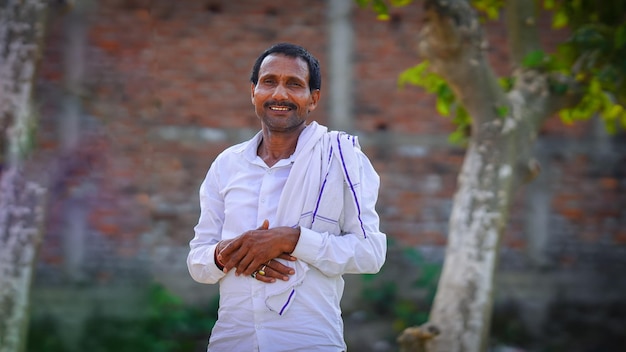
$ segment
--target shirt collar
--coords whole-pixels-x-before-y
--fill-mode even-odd
[[[262,131],[259,131],[255,136],[246,143],[243,144],[241,149],[237,151],[242,153],[247,161],[252,163],[257,157],[257,153],[258,147],[262,139]],[[299,136],[297,145],[296,150],[287,160],[293,161],[294,158],[299,151],[298,145],[299,147],[302,143],[302,142],[307,140],[311,137],[318,125],[315,121],[308,124]]]

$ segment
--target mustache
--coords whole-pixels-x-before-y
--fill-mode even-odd
[[[297,107],[294,103],[288,102],[287,102],[268,101],[264,103],[264,107],[267,108],[270,106],[276,106],[287,107],[296,111]]]

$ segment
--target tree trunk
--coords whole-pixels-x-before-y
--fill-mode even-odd
[[[549,95],[546,77],[535,71],[518,69],[515,88],[508,94],[500,87],[485,54],[486,44],[477,17],[467,0],[425,0],[426,20],[419,37],[420,54],[429,61],[432,70],[444,78],[472,119],[468,148],[459,179],[451,216],[448,242],[443,269],[429,321],[421,330],[436,332],[426,336],[420,344],[414,342],[421,337],[407,329],[399,339],[402,351],[419,351],[418,345],[428,351],[453,352],[458,351],[475,352],[487,350],[493,299],[493,282],[498,259],[499,245],[507,222],[512,194],[519,184],[537,171],[536,165],[531,158],[531,149],[541,122],[554,111],[556,106]],[[516,40],[529,41],[537,37],[520,30],[519,36],[511,38],[517,56],[534,47],[533,43],[520,43]],[[518,5],[526,1],[511,0],[511,4]]]
[[[441,336],[433,340],[434,351],[482,351],[486,348],[492,308],[493,279],[496,267],[499,243],[508,214],[507,210],[511,191],[512,166],[505,159],[504,153],[493,153],[500,141],[493,139],[478,141],[469,147],[459,180],[459,188],[455,196],[445,261],[436,296],[429,321],[441,330]]]
[[[0,138],[0,240],[0,352],[15,352],[24,350],[28,323],[28,309],[31,283],[36,254],[41,235],[43,220],[44,186],[29,177],[27,159],[32,143],[35,113],[32,98],[37,63],[40,55],[45,24],[46,2],[33,0],[6,0],[0,9]]]

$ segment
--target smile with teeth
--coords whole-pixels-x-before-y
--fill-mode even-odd
[[[291,109],[289,107],[281,106],[270,106],[270,109],[276,111],[287,111]]]

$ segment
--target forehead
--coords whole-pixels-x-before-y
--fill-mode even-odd
[[[292,77],[301,79],[307,82],[309,75],[308,66],[305,60],[299,57],[292,57],[281,54],[270,54],[262,62],[259,71],[259,77],[264,76],[271,75]]]

